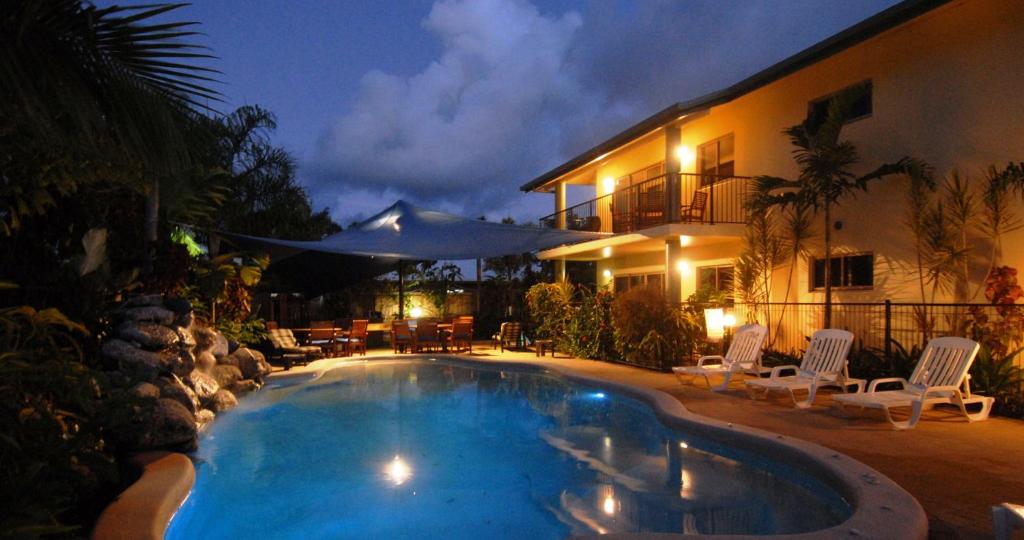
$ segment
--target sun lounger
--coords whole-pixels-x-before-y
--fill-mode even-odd
[[[762,397],[773,391],[787,391],[797,407],[807,408],[812,405],[817,391],[820,387],[829,386],[841,387],[844,391],[851,384],[856,384],[859,390],[863,388],[864,381],[857,379],[849,379],[847,369],[847,357],[854,338],[853,334],[844,330],[826,329],[815,332],[799,367],[794,365],[773,367],[769,378],[744,381],[752,397],[757,398],[760,391]],[[807,397],[803,400],[798,400],[795,391],[808,391]],[[795,375],[785,376],[781,375],[787,371],[794,371]]]
[[[913,428],[919,420],[922,411],[937,404],[956,404],[969,421],[987,419],[994,400],[990,397],[971,394],[969,386],[969,370],[980,348],[979,344],[971,340],[957,337],[943,337],[933,339],[926,346],[910,379],[894,378],[877,379],[871,382],[866,392],[833,397],[836,405],[843,412],[847,406],[853,407],[882,409],[887,420],[897,429]],[[889,410],[896,407],[911,407],[911,417],[905,421],[893,421]],[[877,390],[880,384],[899,383],[903,388],[896,390]],[[966,405],[981,404],[980,412],[968,413]]]
[[[699,358],[696,366],[689,366],[673,367],[673,372],[681,383],[691,382],[698,377],[702,377],[709,388],[718,391],[726,390],[733,375],[737,374],[741,376],[745,373],[761,376],[761,350],[768,330],[763,326],[756,324],[740,326],[736,331],[728,350],[724,357],[720,355],[710,355]],[[711,387],[709,376],[722,376],[723,380],[719,386]]]
[[[1024,530],[1024,506],[1007,503],[1000,504],[1002,505],[992,507],[993,521],[994,540],[1012,540],[1014,530]]]

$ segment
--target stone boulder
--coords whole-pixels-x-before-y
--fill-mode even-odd
[[[158,399],[161,395],[161,390],[156,385],[146,382],[140,382],[131,388],[130,392],[133,396],[144,399]]]
[[[221,388],[226,388],[230,387],[235,383],[243,378],[242,374],[237,366],[223,364],[214,366],[211,370],[210,373]]]
[[[117,332],[118,337],[126,341],[137,343],[144,348],[152,350],[159,350],[172,347],[178,344],[180,339],[178,334],[169,327],[157,324],[145,322],[129,322],[124,323],[118,327]]]
[[[229,342],[223,334],[219,332],[215,332],[213,346],[211,351],[215,358],[221,358],[227,356],[229,353]]]
[[[197,444],[198,427],[194,416],[184,405],[172,399],[161,398],[157,400],[151,416],[146,419],[147,424],[140,445],[140,449],[159,449],[163,448],[189,451],[194,450]]]
[[[216,380],[210,375],[197,369],[191,372],[188,378],[188,381],[201,403],[205,403],[212,398],[220,388]]]
[[[237,406],[238,404],[237,398],[229,391],[225,389],[221,389],[213,396],[208,405],[210,410],[211,410],[215,413],[221,413],[229,410]]]
[[[144,295],[134,296],[126,300],[124,306],[129,308],[136,307],[163,306],[164,304],[163,296],[159,294],[151,294],[149,295]]]
[[[174,330],[178,337],[178,344],[180,349],[191,351],[197,346],[191,331],[187,328],[176,328]]]
[[[185,376],[195,369],[196,363],[196,358],[190,350],[179,350],[178,354],[178,365],[175,370],[174,373],[179,376]]]
[[[160,377],[157,381],[160,396],[177,401],[186,407],[193,414],[197,413],[200,409],[200,402],[198,397],[194,390],[185,385],[179,377],[173,375],[170,377]]]
[[[232,384],[229,388],[230,391],[237,396],[257,390],[260,388],[260,384],[251,379],[242,379]]]
[[[175,319],[174,312],[159,306],[145,306],[141,307],[128,308],[123,311],[123,316],[127,321],[146,322],[152,322],[164,325],[169,325],[173,323]]]
[[[134,346],[132,343],[118,339],[112,339],[102,346],[101,352],[106,358],[116,361],[120,370],[135,380],[150,381],[154,380],[163,373],[174,373],[179,366],[179,359],[177,353],[170,351],[150,352]]]
[[[204,428],[215,419],[215,413],[208,409],[202,409],[196,413],[195,418],[197,426],[200,430]]]
[[[246,348],[239,348],[231,354],[217,361],[222,364],[238,366],[243,378],[261,381],[264,377],[272,372],[272,368],[261,352]]]

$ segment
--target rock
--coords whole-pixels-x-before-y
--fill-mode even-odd
[[[146,382],[140,382],[131,388],[130,393],[139,398],[145,398],[156,399],[161,396],[161,390],[156,385]]]
[[[153,322],[165,325],[170,325],[175,319],[175,313],[160,306],[146,306],[142,307],[127,308],[123,313],[126,320],[144,322]]]
[[[105,357],[117,361],[119,369],[136,380],[150,381],[155,380],[160,374],[173,372],[178,360],[176,353],[166,351],[156,352],[145,351],[134,346],[129,342],[118,339],[112,339],[103,345],[101,351]]]
[[[242,374],[238,367],[230,365],[215,365],[210,372],[221,388],[226,388],[230,387],[236,382],[242,379]]]
[[[142,439],[142,446],[147,449],[168,448],[173,449],[192,450],[196,447],[198,428],[194,416],[184,405],[172,399],[160,398],[157,402],[152,414],[147,420],[148,424]]]
[[[220,358],[229,355],[229,343],[226,337],[221,332],[215,332],[214,343],[211,351],[216,358]]]
[[[174,330],[178,337],[178,344],[181,349],[190,351],[196,347],[196,343],[191,332],[188,328],[175,328]]]
[[[178,315],[190,313],[193,311],[191,304],[187,299],[179,297],[172,297],[164,300],[163,302],[163,306]]]
[[[241,347],[240,343],[234,340],[229,340],[228,343],[228,354],[232,354],[236,351]]]
[[[194,325],[191,330],[193,338],[196,344],[196,349],[198,353],[205,352],[211,352],[215,344],[217,333],[210,329],[202,326]]]
[[[171,377],[162,377],[157,380],[160,395],[166,398],[173,399],[184,405],[191,413],[197,413],[200,409],[200,402],[196,392],[184,384],[180,378],[172,375]]]
[[[238,404],[237,398],[229,391],[225,389],[220,389],[212,398],[209,403],[209,409],[216,413],[219,413],[227,411],[237,406]]]
[[[187,375],[195,368],[196,360],[191,351],[187,350],[182,350],[178,352],[178,360],[177,365],[174,371],[175,374],[182,377]]]
[[[212,411],[208,409],[202,409],[196,413],[195,418],[198,429],[203,429],[215,419],[216,414]]]
[[[188,381],[201,403],[205,403],[213,397],[220,388],[216,380],[210,375],[196,369],[191,372],[189,376]]]
[[[163,296],[159,294],[152,294],[150,295],[142,295],[131,297],[125,302],[124,306],[128,308],[137,307],[162,306],[164,302]]]
[[[174,320],[171,324],[175,327],[182,328],[188,328],[192,327],[195,321],[195,317],[193,312],[190,311],[182,314],[176,315]]]
[[[212,353],[207,351],[195,355],[194,366],[201,371],[209,373],[217,363],[217,360]]]
[[[267,375],[272,372],[272,367],[266,360],[263,354],[258,351],[246,348],[239,348],[235,352],[219,361],[220,363],[238,366],[243,378],[261,380]]]
[[[243,394],[257,390],[260,388],[260,384],[253,380],[249,379],[242,379],[232,384],[229,388],[230,391],[237,396]]]
[[[159,350],[170,347],[177,344],[180,338],[176,332],[169,327],[157,324],[144,322],[127,322],[118,327],[117,334],[121,339],[137,343],[143,347],[152,350]]]

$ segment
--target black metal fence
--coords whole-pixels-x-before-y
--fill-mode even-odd
[[[671,222],[667,209],[667,175],[661,175],[600,197],[586,201],[540,219],[541,226],[552,228],[564,227],[568,229],[598,232],[626,233]],[[723,223],[742,224],[747,222],[747,213],[744,205],[747,199],[750,179],[746,177],[680,174],[680,200],[674,202],[682,208],[680,221],[707,224]]]

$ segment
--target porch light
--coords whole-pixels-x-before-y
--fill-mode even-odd
[[[602,275],[606,280],[610,280],[612,278],[612,274],[611,270],[607,269],[603,270]]]
[[[612,250],[611,246],[607,246],[603,248],[602,249],[602,257],[607,258],[611,256],[612,254]]]
[[[423,315],[423,311],[421,307],[417,306],[410,308],[410,316],[414,319],[418,319]]]
[[[718,342],[722,340],[724,336],[725,326],[725,316],[722,308],[710,308],[704,310],[707,338],[710,341]]]
[[[615,190],[616,181],[614,177],[610,176],[605,176],[602,181],[602,185],[604,193],[607,194],[614,192]]]
[[[691,245],[693,241],[693,238],[689,236],[685,235],[680,235],[679,239],[679,243],[681,247],[686,247]]]
[[[693,151],[687,146],[681,145],[676,148],[676,153],[679,160],[681,172],[691,169],[695,156]]]
[[[679,259],[676,264],[676,268],[679,273],[683,275],[689,274],[690,270],[690,265],[688,261],[684,259]]]

